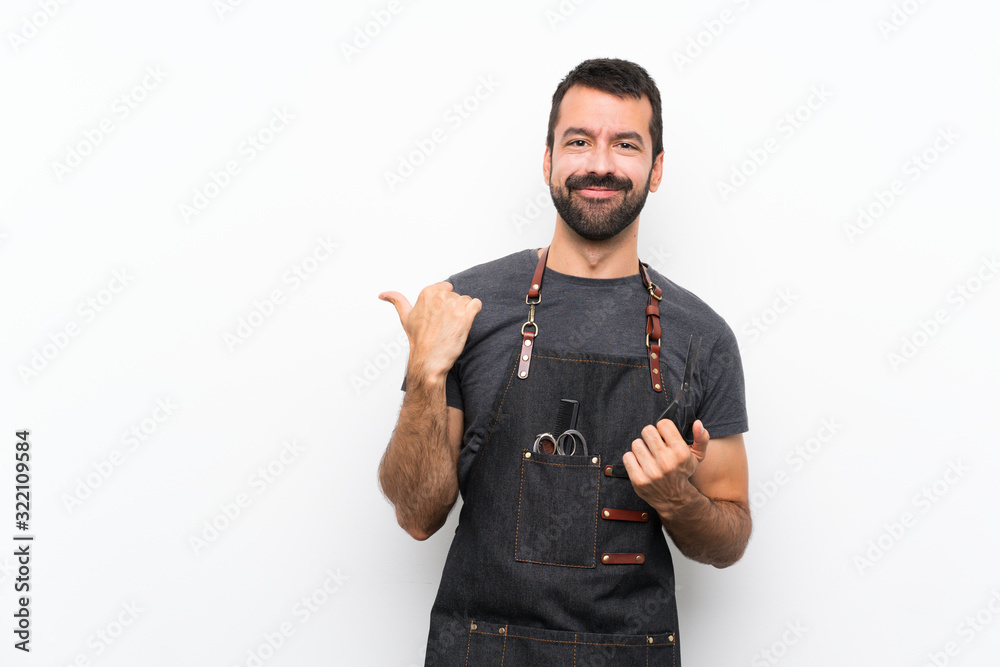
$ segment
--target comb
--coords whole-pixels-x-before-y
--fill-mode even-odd
[[[578,401],[570,399],[561,399],[556,424],[555,434],[558,435],[572,429],[576,429],[579,409]]]

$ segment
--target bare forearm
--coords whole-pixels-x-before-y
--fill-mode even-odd
[[[423,373],[413,372],[407,374],[407,388],[396,427],[381,463],[379,471],[380,484],[385,495],[394,505],[399,524],[416,539],[426,539],[443,525],[458,496],[457,453],[448,443],[448,413],[444,377],[422,377]]]
[[[680,551],[686,556],[694,560],[721,568],[734,564],[743,556],[753,528],[749,508],[733,501],[707,498],[691,484],[688,498],[682,507],[665,516],[661,512],[661,519],[667,531]]]

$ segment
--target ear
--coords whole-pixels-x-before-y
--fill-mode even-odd
[[[546,145],[543,160],[543,176],[545,184],[548,185],[550,180],[551,168],[551,157],[552,159],[551,151],[547,144]]]
[[[652,171],[650,178],[649,192],[655,192],[658,188],[662,179],[663,171],[663,167],[664,151],[661,151],[656,157],[653,162]]]

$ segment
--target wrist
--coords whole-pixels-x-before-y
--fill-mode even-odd
[[[406,376],[406,385],[407,389],[429,390],[434,391],[443,389],[446,386],[447,376],[450,369],[436,368],[425,363],[415,363],[411,360],[407,367]]]
[[[659,507],[655,508],[664,523],[699,521],[707,512],[711,504],[710,499],[705,496],[686,479],[679,489],[676,497]]]

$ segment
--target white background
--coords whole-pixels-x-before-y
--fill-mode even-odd
[[[325,3],[248,0],[231,8],[209,0],[163,3],[6,1],[0,14],[0,88],[4,97],[0,149],[0,497],[0,663],[7,665],[254,665],[414,665],[422,660],[429,612],[458,512],[433,538],[419,544],[398,528],[376,485],[376,468],[396,420],[406,356],[395,311],[375,295],[392,288],[414,299],[422,287],[472,265],[551,240],[554,213],[540,174],[550,97],[562,76],[585,57],[623,57],[647,67],[664,95],[665,176],[641,215],[640,256],[723,314],[738,336],[746,372],[755,532],[744,560],[723,571],[676,557],[685,665],[700,667],[751,665],[994,665],[1000,650],[1000,538],[997,534],[997,285],[1000,74],[997,3],[854,0],[839,2],[406,2]],[[32,445],[31,654],[14,651],[14,431],[28,428]],[[385,178],[411,157],[420,165],[392,188]],[[277,290],[282,298],[265,318],[254,310]],[[747,161],[767,144],[775,148],[761,167]],[[429,156],[413,152],[441,127]],[[858,226],[859,207],[878,214]],[[719,183],[741,184],[724,197]],[[218,176],[232,160],[239,173]]]

